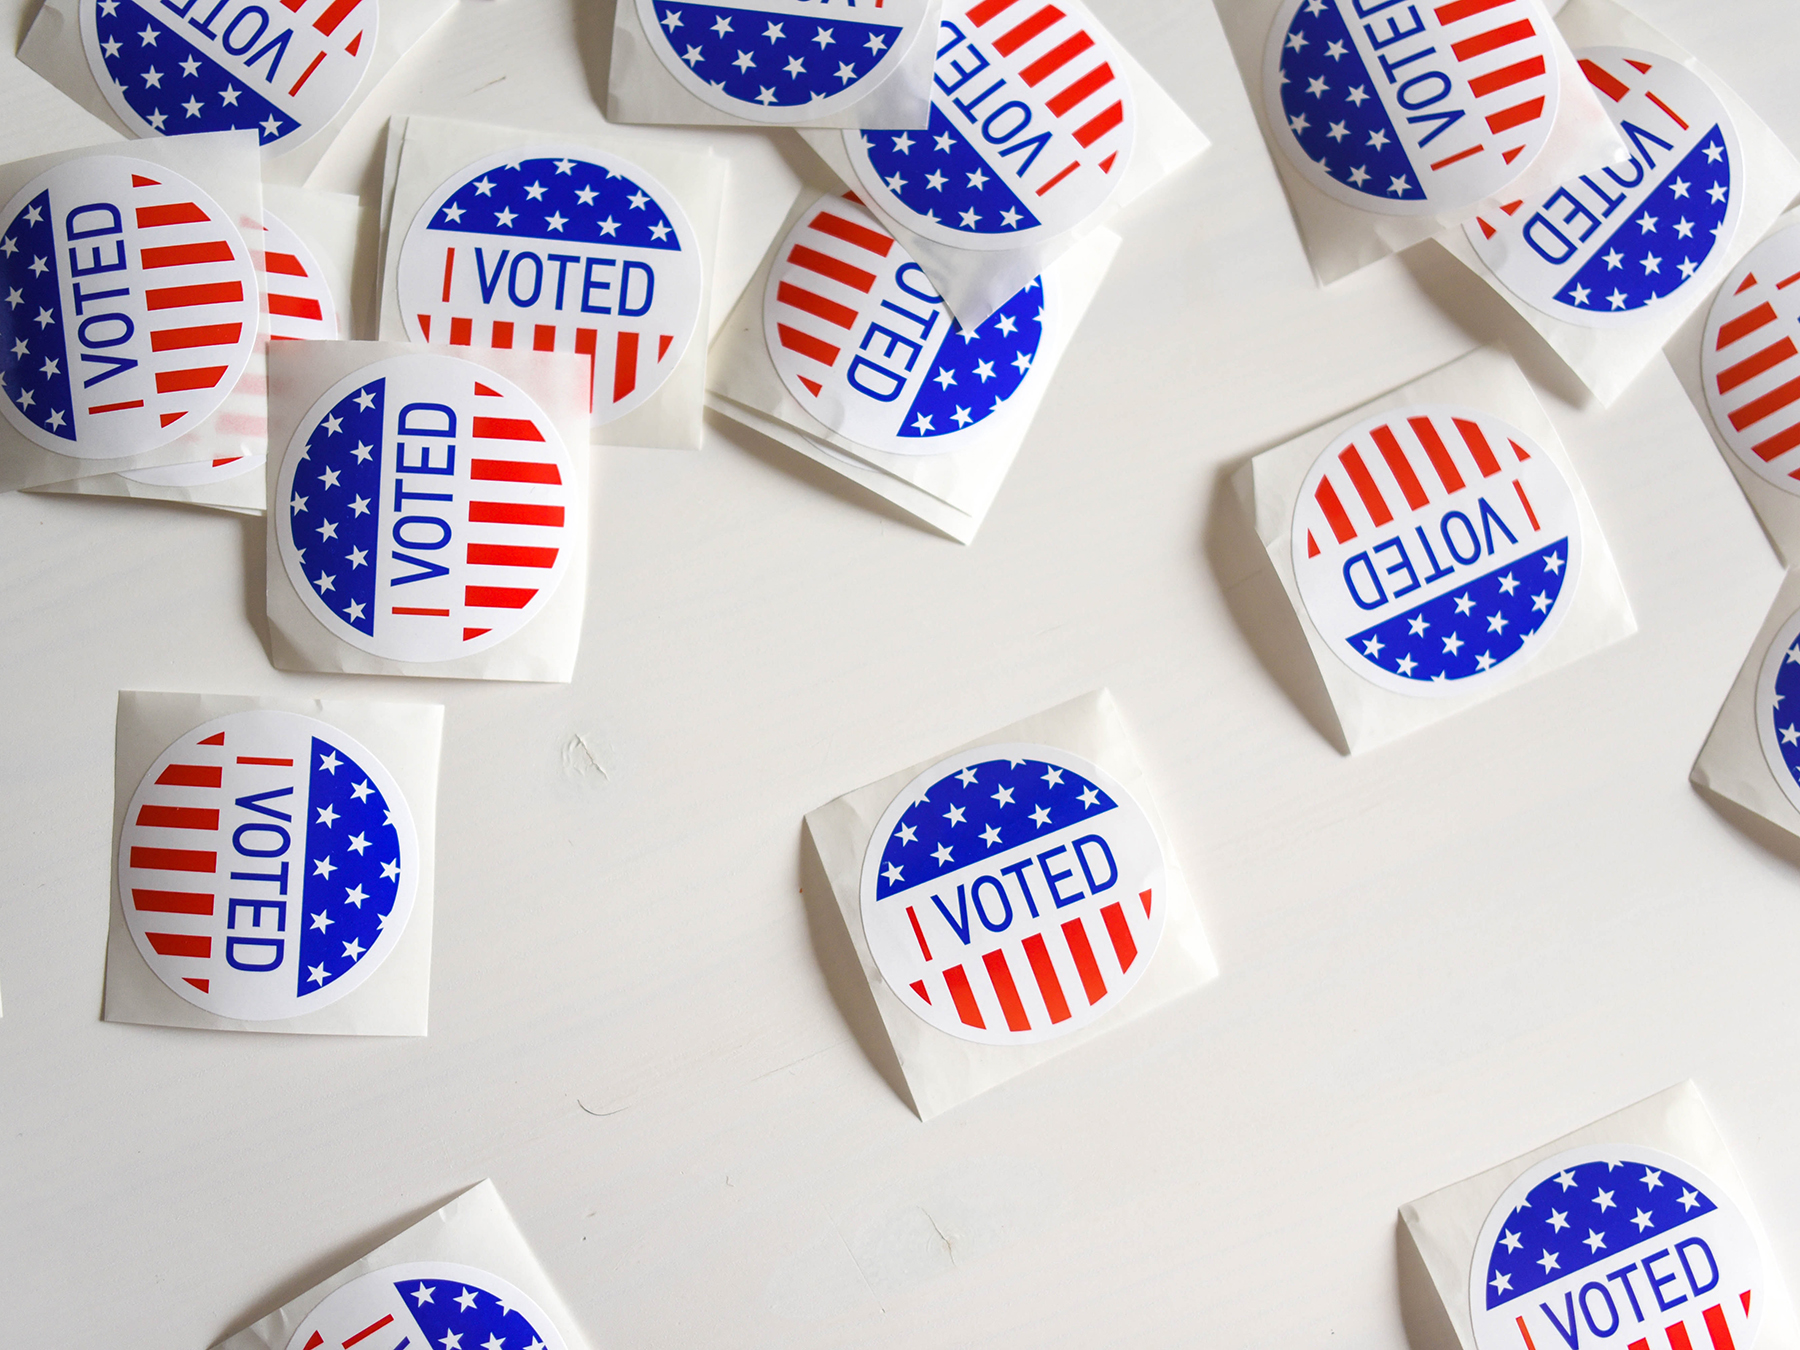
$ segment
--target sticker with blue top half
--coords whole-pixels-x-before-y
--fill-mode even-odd
[[[1577,501],[1559,468],[1529,434],[1495,417],[1460,406],[1414,405],[1368,418],[1332,440],[1304,480],[1293,518],[1293,567],[1305,609],[1328,646],[1350,669],[1383,688],[1419,697],[1463,694],[1513,676],[1550,640],[1576,591],[1583,547]]]
[[[680,362],[696,332],[704,284],[698,236],[671,192],[633,162],[589,147],[541,145],[483,158],[454,173],[426,200],[406,233],[398,264],[397,297],[409,338],[434,344],[577,353],[591,361],[591,423],[598,428],[651,399]]]
[[[1501,190],[1530,166],[1549,138],[1559,102],[1559,74],[1553,24],[1539,0],[1284,0],[1271,29],[1264,61],[1264,98],[1267,121],[1287,160],[1308,182],[1342,203],[1385,214],[1430,215],[1468,208]]]
[[[1743,1214],[1712,1178],[1681,1159],[1642,1146],[1589,1146],[1564,1151],[1530,1167],[1509,1185],[1491,1209],[1476,1245],[1470,1271],[1470,1308],[1477,1350],[1582,1350],[1586,1347],[1675,1347],[1679,1350],[1752,1350],[1767,1299],[1761,1250]]]
[[[1717,282],[1743,209],[1743,156],[1733,124],[1718,96],[1699,76],[1672,59],[1630,48],[1594,47],[1577,52],[1581,68],[1633,155],[1629,162],[1576,176],[1534,201],[1512,200],[1474,218],[1464,228],[1471,245],[1504,286],[1541,312],[1589,327],[1627,325],[1700,296]]]
[[[366,72],[377,36],[378,0],[281,0],[280,4],[228,0],[79,0],[82,37],[92,75],[115,113],[139,136],[254,129],[267,158],[291,150],[324,128],[347,104]]]
[[[1770,771],[1786,798],[1800,810],[1800,612],[1796,612],[1783,623],[1768,647],[1757,679],[1755,708],[1758,738]]]
[[[754,121],[773,124],[794,124],[845,113],[893,75],[920,39],[930,5],[924,0],[721,0],[695,4],[684,0],[636,0],[638,15],[652,48],[682,86],[715,109]]]
[[[887,985],[908,1009],[937,1029],[965,1040],[997,1045],[1041,1043],[1091,1024],[1128,996],[1152,961],[1165,926],[1168,905],[1163,851],[1145,811],[1113,777],[1083,757],[1046,745],[999,743],[959,752],[920,774],[897,795],[881,817],[865,855],[860,892],[864,937]]]
[[[226,715],[194,729],[163,751],[144,776],[130,803],[118,843],[118,894],[133,942],[159,979],[187,1002],[217,1016],[257,1021],[304,1016],[347,995],[368,979],[395,949],[411,912],[421,863],[414,823],[398,784],[374,754],[335,726],[295,713],[259,710]]]
[[[788,392],[823,425],[862,446],[899,454],[937,454],[982,444],[1008,417],[1032,382],[1054,302],[1043,279],[1035,279],[972,331],[953,318],[924,271],[874,218],[849,198],[823,198],[807,209],[776,251],[764,298],[764,326],[768,350]]]
[[[392,1265],[363,1275],[337,1288],[301,1320],[285,1350],[337,1350],[344,1345],[363,1350],[566,1350],[567,1342],[537,1303],[502,1277],[478,1268],[446,1262],[430,1261]]]
[[[941,20],[929,127],[919,130],[845,132],[845,143],[866,200],[927,240],[972,249],[1006,249],[1061,235],[1093,215],[1113,193],[1129,160],[1138,124],[1131,89],[1102,32],[1080,4],[1053,5],[1032,0],[950,0]]]

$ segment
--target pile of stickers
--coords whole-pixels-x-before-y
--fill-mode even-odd
[[[19,58],[130,139],[0,167],[0,488],[166,500],[266,517],[268,645],[282,670],[541,681],[573,678],[587,581],[590,446],[697,449],[707,408],[794,449],[956,541],[975,538],[1121,242],[1108,223],[1207,148],[1207,138],[1078,0],[618,0],[603,134],[574,135],[407,116],[390,121],[376,201],[305,186],[338,129],[452,0],[44,1]],[[1712,298],[1702,349],[1684,375],[1771,536],[1791,556],[1800,539],[1800,217],[1780,216],[1800,187],[1800,162],[1713,72],[1610,0],[1570,0],[1553,20],[1541,0],[1248,0],[1221,12],[1319,282],[1432,240],[1510,304],[1605,408]],[[922,1118],[1210,982],[1217,966],[1120,711],[1101,690],[850,793],[805,817],[810,867],[836,901]],[[123,692],[119,698],[107,1020],[270,1032],[426,1034],[441,707]],[[1351,753],[1407,733],[1630,635],[1632,606],[1569,449],[1511,353],[1483,348],[1244,463],[1234,484],[1307,638]],[[1689,1086],[1405,1208],[1405,1226],[1468,1350],[1589,1339],[1739,1347],[1793,1318],[1731,1159]],[[490,1186],[482,1186],[227,1342],[233,1347],[586,1345]],[[1694,770],[1694,780],[1800,835],[1799,675],[1800,577],[1785,586]],[[838,183],[750,222],[724,219],[726,162],[708,144],[715,127],[751,128],[803,142]],[[765,256],[742,293],[719,292],[719,239],[750,234]],[[630,123],[693,128],[686,143],[635,138]]]

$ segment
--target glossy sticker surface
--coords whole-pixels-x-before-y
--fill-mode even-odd
[[[1553,24],[1537,0],[1284,0],[1271,29],[1264,62],[1264,99],[1269,126],[1286,157],[1308,182],[1339,201],[1371,211],[1399,215],[1431,214],[1469,207],[1500,190],[1530,166],[1548,139],[1560,99]]]
[[[488,649],[516,633],[540,611],[570,567],[569,527],[578,508],[571,457],[553,423],[521,389],[491,371],[456,357],[432,353],[390,357],[346,376],[315,403],[287,448],[275,498],[279,549],[288,576],[309,611],[335,636],[366,652],[398,661],[441,661]]]
[[[157,448],[202,424],[231,392],[249,361],[258,332],[259,306],[255,271],[243,239],[221,208],[195,184],[165,168],[123,156],[103,155],[67,160],[43,172],[0,211],[0,409],[13,427],[43,448],[83,459],[117,458]]]
[[[773,362],[790,394],[825,425],[861,445],[894,453],[929,454],[952,451],[979,440],[1026,385],[1040,353],[1053,300],[1039,277],[973,330],[965,330],[944,305],[924,271],[874,218],[851,200],[825,197],[807,211],[779,247],[763,300],[765,336]]]
[[[368,979],[396,947],[411,911],[419,873],[419,848],[410,809],[394,779],[372,753],[336,727],[299,714],[252,710],[208,721],[166,749],[147,772],[130,803],[118,846],[119,896],[137,949],[161,981],[190,1004],[220,1016],[257,1021],[301,1016],[341,999]]]
[[[1468,692],[1509,676],[1541,649],[1559,624],[1577,587],[1582,545],[1576,499],[1560,471],[1534,439],[1506,422],[1463,406],[1418,405],[1370,418],[1336,438],[1313,465],[1295,507],[1292,562],[1306,611],[1329,646],[1352,670],[1384,689],[1411,695],[1440,696]]]
[[[596,426],[610,422],[648,401],[676,367],[695,334],[703,291],[703,266],[696,234],[672,194],[628,160],[589,148],[540,147],[476,161],[438,187],[407,230],[399,262],[398,297],[410,339],[438,344],[580,353],[592,362],[592,421]]]
[[[937,1029],[966,1040],[995,1045],[1041,1042],[1089,1025],[1127,997],[1155,955],[1166,921],[1164,854],[1150,822],[1134,799],[1097,765],[1063,750],[1042,745],[992,744],[949,757],[917,777],[885,810],[865,857],[860,888],[865,938],[886,983],[909,1009]]]
[[[566,1343],[544,1312],[512,1283],[482,1269],[446,1262],[429,1261],[399,1264],[368,1273],[337,1288],[303,1319],[287,1345],[287,1350],[472,1350],[565,1350]]]
[[[1535,308],[1561,319],[1593,327],[1632,323],[1712,286],[1722,265],[1742,211],[1742,155],[1733,124],[1717,96],[1701,78],[1676,62],[1635,48],[1597,47],[1578,51],[1579,64],[1634,156],[1625,166],[1600,168],[1565,182],[1538,202],[1511,201],[1470,221],[1464,229],[1474,249],[1504,285]]]
[[[877,5],[855,0],[714,0],[706,4],[676,0],[635,0],[642,25],[654,51],[685,89],[714,108],[755,121],[778,124],[798,122],[843,112],[884,83],[920,39],[928,6],[924,0],[882,0]]]
[[[379,0],[281,0],[277,3],[228,0],[79,0],[83,44],[94,79],[117,115],[140,136],[255,129],[266,156],[292,149],[326,126],[351,98],[366,71],[376,38]]]
[[[1628,1146],[1574,1148],[1534,1165],[1508,1187],[1490,1212],[1476,1245],[1470,1276],[1470,1303],[1477,1350],[1523,1350],[1530,1346],[1666,1346],[1681,1350],[1752,1350],[1767,1297],[1761,1252],[1742,1213],[1712,1179],[1683,1161],[1655,1150]]]
[[[1713,303],[1701,345],[1701,379],[1714,426],[1739,460],[1766,482],[1800,495],[1800,404],[1800,258],[1799,223],[1777,231],[1755,247],[1726,279]]]
[[[1023,0],[950,0],[941,22],[928,131],[846,131],[845,144],[866,198],[926,239],[967,248],[1007,249],[1062,234],[1095,214],[1112,194],[1132,151],[1138,121],[1130,87],[1116,69],[1108,44],[1083,7]]]
[[[340,337],[340,320],[324,268],[305,241],[281,219],[265,208],[263,246],[272,337],[276,340],[332,340]]]

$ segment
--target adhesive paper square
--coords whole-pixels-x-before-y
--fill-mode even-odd
[[[1210,142],[1079,0],[1056,6],[1033,6],[1010,0],[946,0],[938,37],[928,129],[805,131],[801,135],[926,272],[949,308],[968,327],[980,326],[1081,237],[1201,153]]]
[[[129,137],[160,137],[239,129],[256,134],[269,181],[302,184],[363,99],[412,45],[452,8],[452,0],[306,0],[277,7],[241,0],[44,0],[18,53],[21,60],[87,110]]]
[[[1526,1350],[1597,1345],[1677,1347],[1681,1350],[1790,1350],[1800,1343],[1792,1306],[1742,1178],[1696,1087],[1687,1081],[1485,1172],[1401,1207],[1400,1213],[1463,1350]]]
[[[1580,172],[1625,160],[1625,149],[1542,0],[1257,0],[1220,11],[1318,280],[1330,282],[1514,199],[1537,200]]]
[[[1109,1029],[1161,1007],[1216,977],[1217,965],[1128,734],[1110,694],[1102,690],[1039,714],[837,799],[806,816],[806,824],[921,1118],[927,1119]]]
[[[958,325],[920,266],[852,197],[820,197],[795,210],[786,231],[732,315],[710,355],[711,403],[716,409],[844,475],[961,542],[971,542],[1001,486],[1076,327],[1117,251],[1118,239],[1108,230],[1094,230],[973,331]]]
[[[229,133],[97,147],[45,156],[0,168],[0,366],[0,491],[199,460],[265,453],[266,407],[257,345],[262,325],[260,244],[261,190],[254,140],[248,133]]]
[[[874,7],[845,0],[717,0],[702,5],[684,0],[622,0],[615,10],[606,116],[613,122],[778,127],[925,127],[928,117],[935,35],[943,0],[886,0]]]
[[[346,1345],[367,1350],[566,1350],[591,1349],[491,1182],[484,1180],[406,1231],[221,1344],[215,1350],[335,1350]]]
[[[1517,197],[1438,237],[1441,244],[1491,286],[1528,321],[1603,403],[1611,404],[1701,305],[1800,189],[1800,163],[1745,103],[1687,52],[1610,0],[1570,0],[1556,21],[1633,157],[1624,165],[1594,164],[1534,198]]]
[[[428,1015],[437,778],[443,709],[434,705],[122,692],[116,731],[113,885],[103,1017],[109,1021],[210,1029],[320,1034],[425,1035]]]
[[[1526,378],[1503,350],[1486,347],[1256,457],[1237,474],[1236,485],[1305,633],[1350,751],[1366,750],[1629,636],[1637,627],[1611,553],[1570,458]]]
[[[588,496],[585,363],[570,355],[478,349],[455,351],[399,343],[282,343],[271,353],[271,428],[282,455],[270,471],[267,600],[273,663],[280,669],[565,682],[573,676],[586,589]]]
[[[390,173],[386,194],[380,325],[382,338],[454,346],[577,353],[591,371],[591,432],[593,443],[698,449],[705,392],[706,332],[725,168],[718,156],[669,151],[652,132],[625,130],[598,140],[413,117],[390,127]]]

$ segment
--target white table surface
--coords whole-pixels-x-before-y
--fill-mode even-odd
[[[1314,287],[1212,9],[1196,0],[1094,0],[1094,6],[1215,139],[1204,161],[1125,217],[1126,245],[977,544],[966,549],[913,526],[787,452],[719,422],[701,453],[604,453],[583,660],[568,688],[278,675],[262,647],[260,523],[138,503],[0,496],[0,694],[8,711],[0,930],[0,1340],[9,1346],[203,1347],[332,1271],[483,1176],[492,1176],[593,1340],[615,1346],[1070,1345],[1391,1346],[1431,1344],[1397,1279],[1396,1205],[1692,1075],[1737,1151],[1790,1279],[1800,1275],[1800,994],[1800,849],[1745,832],[1689,789],[1687,771],[1779,579],[1779,566],[1671,372],[1653,367],[1606,417],[1576,415],[1570,379],[1527,348],[1620,561],[1643,630],[1627,643],[1387,749],[1349,761],[1321,733],[1319,682],[1224,480],[1245,455],[1522,325],[1443,256],[1419,249],[1323,292]],[[1215,986],[923,1126],[906,1106],[835,912],[799,889],[801,814],[843,791],[1101,683],[1113,688],[1137,735],[1225,972]],[[118,688],[355,694],[447,704],[431,1037],[421,1041],[216,1034],[101,1024],[113,707]],[[381,119],[407,109],[526,124],[595,123],[608,5],[572,0],[467,0],[384,84],[322,167],[324,186],[365,187]],[[1800,144],[1795,11],[1783,0],[1639,0],[1640,10],[1726,75],[1792,144]],[[21,65],[0,62],[0,144],[9,158],[109,137]]]

